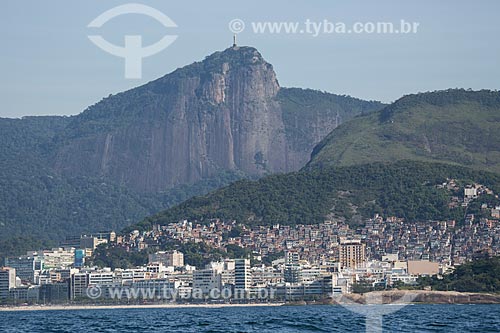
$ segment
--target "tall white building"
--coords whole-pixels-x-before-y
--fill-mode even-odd
[[[74,264],[75,258],[75,248],[52,248],[54,249],[42,251],[43,255],[44,269],[59,268],[70,267]]]
[[[89,285],[108,285],[113,283],[114,281],[114,273],[110,271],[101,271],[97,272],[92,272],[88,274],[88,281]]]
[[[3,267],[1,268],[0,269],[0,299],[5,299],[9,297],[9,290],[15,287],[16,277],[16,273],[14,268],[8,267]]]
[[[221,274],[219,274],[216,270],[212,269],[203,269],[201,270],[197,270],[193,272],[193,290],[199,290],[205,295],[209,294],[212,289],[216,289],[221,290],[222,288]]]
[[[285,262],[284,281],[290,283],[302,283],[302,270],[299,261],[300,259],[298,251],[285,251]]]

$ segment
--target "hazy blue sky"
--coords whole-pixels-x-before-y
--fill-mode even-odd
[[[498,89],[500,76],[500,1],[329,1],[259,1],[130,1],[149,5],[163,12],[177,24],[178,28],[166,28],[153,19],[142,15],[124,15],[113,19],[97,30],[86,27],[92,20],[104,11],[129,1],[69,0],[48,1],[4,0],[0,3],[1,50],[0,55],[0,117],[13,117],[54,114],[64,115],[77,114],[104,97],[145,83],[190,63],[201,60],[210,53],[224,49],[232,44],[232,34],[228,28],[228,21],[238,18],[246,22],[246,28],[238,37],[238,44],[255,46],[269,63],[273,64],[281,85],[313,88],[362,98],[390,102],[405,94],[453,87]],[[420,22],[418,33],[406,35],[348,34],[322,34],[316,37],[306,34],[254,34],[249,22],[266,21],[292,21],[303,22],[307,19],[317,21],[344,22],[348,24],[358,21],[388,21],[397,23],[401,20]],[[143,60],[143,78],[139,80],[124,79],[124,59],[107,54],[89,41],[87,35],[96,33],[113,43],[123,45],[123,35],[142,34],[145,46],[154,43],[166,34],[178,34],[178,40],[161,52]]]

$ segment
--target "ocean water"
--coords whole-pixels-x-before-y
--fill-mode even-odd
[[[295,332],[369,332],[376,331],[376,327],[366,330],[365,317],[355,314],[340,306],[283,306],[279,307],[172,308],[154,309],[111,309],[81,310],[0,312],[0,332],[22,332],[152,332]],[[500,305],[411,305],[383,317],[383,332],[500,332]]]

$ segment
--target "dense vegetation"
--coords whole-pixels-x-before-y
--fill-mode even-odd
[[[366,163],[374,161],[391,161],[405,159],[442,162],[464,165],[478,169],[500,172],[500,100],[500,91],[469,91],[461,89],[454,89],[406,96],[380,111],[359,117],[340,126],[324,139],[314,150],[309,166],[328,165],[349,165]]]
[[[33,171],[30,178],[22,173],[18,175],[11,173],[9,177],[0,177],[0,256],[23,253],[25,250],[38,248],[38,244],[56,244],[66,236],[103,230],[119,230],[149,215],[178,203],[200,193],[205,193],[239,178],[237,174],[224,174],[219,177],[205,180],[192,185],[185,185],[162,193],[150,194],[140,194],[124,187],[115,185],[108,181],[83,177],[67,179],[52,173],[40,174],[40,170]],[[34,241],[26,242],[26,237],[32,237]],[[33,245],[19,247],[11,244]]]
[[[378,163],[338,168],[328,167],[281,175],[274,175],[255,181],[242,180],[205,196],[195,197],[181,204],[149,218],[130,228],[146,229],[155,224],[165,224],[178,221],[182,219],[205,221],[212,218],[235,219],[248,225],[295,224],[312,224],[321,222],[328,218],[337,218],[346,219],[351,224],[361,223],[363,218],[371,217],[376,213],[385,215],[402,217],[408,220],[455,219],[459,221],[464,217],[464,210],[460,208],[450,209],[448,205],[452,193],[447,190],[435,187],[450,178],[460,180],[466,183],[480,183],[486,185],[498,193],[500,189],[500,175],[451,165],[409,161],[402,161],[395,163]]]
[[[40,237],[36,237],[32,235],[27,235],[25,236],[21,236],[9,238],[4,238],[0,240],[0,266],[4,265],[4,259],[8,256],[15,256],[24,254],[28,251],[34,251],[42,249],[52,248],[58,245],[53,241]]]
[[[207,192],[241,178],[241,175],[233,173],[222,173],[216,177],[204,180],[194,184],[181,186],[161,193],[149,194],[140,194],[101,178],[77,177],[64,177],[54,172],[50,167],[50,148],[52,138],[66,126],[72,117],[29,117],[22,119],[0,119],[0,196],[0,256],[21,254],[28,250],[57,245],[65,236],[102,230],[118,230],[149,215],[169,207],[195,195]]]
[[[431,286],[435,290],[446,290],[464,292],[500,292],[500,257],[492,257],[490,258],[483,258],[477,259],[459,266],[451,273],[443,276],[442,278],[434,277],[423,277],[418,280],[420,286]]]
[[[328,119],[337,126],[342,123],[351,119],[356,116],[370,113],[382,109],[385,105],[379,102],[373,101],[368,102],[348,96],[342,96],[310,89],[290,88],[281,88],[277,96],[277,98],[282,108],[283,112],[282,116],[287,130],[286,133],[288,139],[302,144],[302,148],[310,151],[309,142],[317,142],[315,138],[319,136],[323,137],[329,133],[318,133],[318,128],[314,127],[318,119]],[[310,127],[304,126],[304,124],[310,124]]]
[[[109,267],[114,270],[116,268],[131,268],[144,265],[148,263],[148,251],[128,251],[126,248],[117,246],[109,246],[106,244],[100,244],[95,250],[90,260],[87,264],[94,265],[101,267]]]
[[[498,176],[457,166],[461,164],[481,169],[500,171],[500,96],[499,92],[452,90],[407,96],[378,112],[369,113],[384,105],[310,90],[283,88],[276,97],[282,106],[284,122],[292,130],[286,134],[308,141],[308,136],[319,135],[312,129],[306,133],[294,131],[293,123],[311,121],[321,112],[345,120],[355,114],[365,114],[340,126],[316,148],[310,166],[301,172],[271,176],[258,181],[242,180],[208,195],[195,197],[173,208],[146,219],[131,228],[147,228],[156,223],[168,223],[183,219],[205,221],[211,218],[237,219],[247,224],[274,224],[318,223],[327,218],[342,218],[355,225],[375,213],[400,216],[409,220],[454,218],[460,220],[464,213],[463,208],[447,209],[450,193],[433,186],[449,177],[486,184],[498,192]],[[29,117],[22,119],[0,119],[0,256],[22,253],[26,250],[54,245],[67,235],[109,229],[118,230],[157,212],[197,195],[203,194],[242,178],[241,174],[223,173],[213,178],[160,193],[142,194],[99,177],[63,177],[51,168],[53,148],[67,140],[122,126],[132,121],[152,121],[141,110],[154,107],[152,96],[167,76],[154,82],[150,91],[143,87],[110,97],[76,117]],[[402,159],[447,162],[456,166],[412,162],[363,164],[375,161],[387,162]],[[469,209],[476,214],[487,214],[476,201]],[[129,99],[135,99],[142,107],[132,112]],[[177,75],[190,75],[181,71]]]
[[[96,265],[100,267],[123,268],[130,268],[144,265],[148,263],[148,254],[152,253],[159,250],[178,250],[184,254],[184,263],[201,269],[211,262],[220,261],[226,258],[251,258],[251,251],[235,245],[230,245],[224,250],[214,248],[205,243],[196,243],[192,242],[186,243],[182,243],[178,241],[170,241],[167,243],[140,251],[129,251],[123,247],[104,244],[98,247],[92,256],[90,264]]]
[[[116,95],[110,95],[78,115],[69,117],[26,117],[22,119],[0,119],[0,255],[23,253],[27,246],[17,247],[13,244],[32,246],[55,245],[67,235],[110,229],[120,229],[196,195],[200,195],[247,176],[240,172],[214,168],[218,174],[194,183],[186,184],[158,193],[139,193],[126,185],[126,181],[102,175],[96,167],[91,173],[63,172],[65,164],[72,164],[61,156],[61,148],[73,142],[130,128],[131,124],[156,125],[169,121],[169,110],[176,107],[174,101],[184,91],[178,88],[184,77],[200,77],[204,80],[221,71],[223,64],[228,63],[232,67],[265,62],[254,48],[241,47],[211,54],[206,61],[198,62],[175,71],[147,84]],[[286,130],[299,142],[304,144],[305,159],[319,138],[326,136],[332,127],[324,126],[321,133],[298,125],[317,123],[317,119],[334,119],[337,115],[345,121],[358,114],[381,109],[382,104],[310,90],[283,88],[274,103],[281,103]],[[216,112],[218,107],[203,100],[203,91],[198,91],[200,102],[199,109]],[[80,157],[97,150],[101,143],[97,142],[76,150]],[[149,141],[144,137],[135,137],[132,132],[131,142]],[[76,169],[87,162],[78,160]],[[139,169],[148,162],[139,160]],[[257,153],[254,159],[263,160]],[[180,173],[185,170],[173,170]],[[138,153],[133,150],[130,155]]]
[[[430,286],[432,290],[445,291],[472,292],[489,292],[496,293],[500,292],[500,257],[484,257],[478,258],[456,267],[452,272],[441,276],[422,276],[417,279],[417,283],[413,285],[396,282],[391,286],[387,286],[383,283],[374,286],[370,281],[363,280],[359,281],[352,286],[353,293],[364,293],[389,289],[421,290]]]

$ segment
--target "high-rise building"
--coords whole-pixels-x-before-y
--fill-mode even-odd
[[[298,265],[299,263],[300,257],[298,252],[296,251],[286,251],[285,254],[285,264],[289,264]]]
[[[116,241],[116,232],[112,231],[101,231],[101,232],[90,234],[92,235],[87,235],[89,236],[98,238],[100,240],[105,240],[109,243],[112,243]]]
[[[298,251],[285,251],[285,260],[284,281],[287,283],[302,283],[302,272],[301,267],[299,261],[300,259]]]
[[[79,248],[80,246],[80,242],[81,236],[79,235],[73,235],[69,236],[66,236],[65,240],[60,242],[60,246],[64,248],[67,247]]]
[[[86,294],[87,287],[89,286],[89,274],[84,272],[79,272],[81,273],[76,273],[71,276],[70,285],[70,297],[72,300],[88,296]]]
[[[250,259],[235,259],[235,268],[234,272],[235,286],[235,290],[249,292],[251,285],[251,274]]]
[[[74,263],[75,253],[73,248],[54,248],[50,250],[44,250],[42,253],[43,257],[44,269],[63,268],[67,267],[71,267]]]
[[[16,276],[20,278],[23,281],[34,283],[35,281],[35,272],[39,272],[44,268],[44,264],[43,259],[37,256],[27,256],[13,257],[9,257],[5,259],[5,265],[9,267],[14,268],[16,272]]]
[[[108,243],[108,242],[107,238],[99,238],[92,235],[89,236],[85,235],[80,238],[80,243],[79,248],[84,249],[88,249],[95,250],[96,247],[102,244]]]
[[[39,296],[40,286],[36,285],[32,285],[30,286],[22,286],[10,289],[9,294],[9,298],[14,304],[29,302],[39,303]]]
[[[116,232],[112,231],[108,232],[100,232],[92,234],[78,235],[67,236],[65,240],[60,243],[61,247],[69,247],[87,249],[93,249],[100,244],[105,243],[115,243],[117,239]]]
[[[16,272],[14,268],[8,267],[3,267],[1,268],[0,269],[0,299],[7,299],[9,296],[9,290],[15,287],[16,279]]]
[[[149,255],[148,258],[149,263],[158,262],[163,264],[164,266],[169,267],[169,266],[180,267],[184,266],[184,257],[183,253],[175,250],[171,251],[160,251]]]
[[[363,265],[365,261],[366,257],[366,245],[359,240],[343,240],[340,245],[339,254],[339,260],[341,268],[357,268]]]
[[[193,273],[193,291],[197,290],[201,291],[204,295],[208,294],[212,289],[216,289],[221,290],[222,288],[221,274],[216,271],[217,270],[211,269],[204,269],[200,270],[195,270]]]
[[[85,250],[81,249],[76,249],[74,255],[74,267],[77,268],[81,268],[84,266],[85,260]]]
[[[39,298],[42,303],[64,303],[69,300],[70,288],[69,280],[48,284],[44,284],[40,286],[40,291],[39,289],[40,294]]]
[[[113,283],[114,273],[110,271],[98,271],[96,272],[90,272],[88,275],[88,284],[91,285],[108,285]]]

